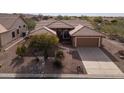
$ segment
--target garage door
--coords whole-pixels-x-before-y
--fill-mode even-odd
[[[99,39],[100,38],[77,38],[77,40],[76,44],[77,42],[76,46],[79,47],[98,47]]]

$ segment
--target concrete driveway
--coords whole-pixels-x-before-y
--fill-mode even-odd
[[[112,61],[106,54],[104,54],[102,50],[98,48],[78,48],[77,50],[85,67],[88,74],[100,74],[105,75],[103,74],[108,75],[115,74],[113,75],[118,74],[123,74],[121,71]]]

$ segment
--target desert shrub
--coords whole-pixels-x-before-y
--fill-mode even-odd
[[[44,20],[48,20],[49,18],[49,16],[43,16],[42,19]]]
[[[86,16],[83,16],[83,15],[79,18],[82,20],[88,20],[89,22],[90,18],[91,17]]]
[[[55,18],[58,20],[63,20],[63,16],[61,15],[59,15]]]
[[[63,67],[62,63],[60,59],[55,59],[53,63],[53,65],[57,68],[62,68]]]
[[[31,18],[31,19],[37,22],[38,21],[39,21],[38,17],[34,16]]]
[[[64,16],[63,19],[66,20],[70,20],[72,18],[69,16]]]
[[[16,50],[16,54],[21,57],[23,57],[26,51],[26,47],[23,45],[20,47],[19,45]]]
[[[110,25],[112,23],[108,20],[104,20],[103,23],[103,24]]]
[[[103,21],[102,17],[95,17],[94,20],[94,22],[100,23],[104,22]]]
[[[34,29],[36,25],[36,22],[32,19],[25,19],[25,21],[28,27],[29,32],[30,31]]]
[[[117,35],[113,33],[114,34],[109,34],[108,37],[109,35],[109,39],[113,40],[117,40],[118,35]]]
[[[61,60],[64,58],[64,54],[62,50],[58,50],[56,53],[55,57]]]
[[[117,20],[112,20],[111,23],[115,23],[114,24],[118,22]]]
[[[63,57],[64,59],[64,55],[63,51],[59,50],[56,52],[54,63],[53,63],[55,67],[60,68],[62,68],[63,67],[62,62]]]

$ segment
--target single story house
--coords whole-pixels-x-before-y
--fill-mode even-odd
[[[20,37],[25,35],[28,30],[27,31],[27,26],[23,19],[24,18],[22,18],[18,15],[14,15],[10,14],[6,15],[8,14],[2,15],[4,14],[0,14],[0,47],[3,47],[10,43],[14,40]]]
[[[103,36],[102,34],[95,31],[91,25],[87,21],[77,20],[57,20],[51,21],[47,20],[46,22],[44,21],[39,22],[38,26],[36,26],[36,30],[31,33],[31,35],[35,35],[45,33],[53,35],[56,35],[59,39],[60,43],[63,42],[61,43],[65,42],[63,43],[72,42],[70,43],[74,46],[72,47],[101,47],[102,38]]]

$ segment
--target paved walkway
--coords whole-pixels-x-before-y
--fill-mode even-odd
[[[80,56],[85,67],[88,74],[97,74],[110,75],[114,75],[112,74],[118,75],[123,74],[120,69],[116,66],[108,56],[103,53],[101,49],[97,48],[79,48],[77,49]]]
[[[4,47],[5,52],[6,51],[10,49],[10,48],[14,46],[23,40],[25,39],[22,37],[19,38],[13,41],[5,46]]]

